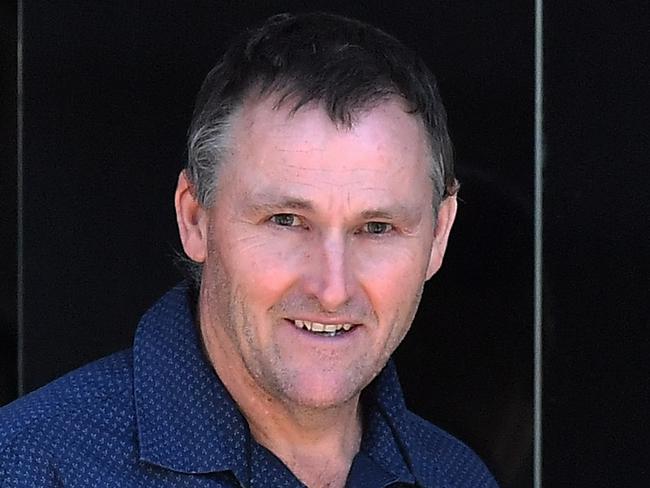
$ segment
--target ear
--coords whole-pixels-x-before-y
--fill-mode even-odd
[[[426,276],[427,280],[431,278],[441,267],[451,229],[456,216],[457,208],[457,201],[455,195],[444,198],[439,207],[437,218],[429,263]]]
[[[186,255],[192,260],[200,263],[204,262],[207,255],[207,229],[208,217],[207,212],[196,199],[191,185],[184,170],[179,175],[178,182],[175,194],[175,208],[180,238]]]

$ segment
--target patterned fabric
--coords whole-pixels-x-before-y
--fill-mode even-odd
[[[79,369],[22,398],[0,410],[0,486],[7,487],[297,487],[303,486],[277,457],[253,440],[244,417],[204,356],[192,315],[186,286],[180,285],[166,294],[143,318],[137,330],[132,350],[120,352]],[[439,487],[496,487],[496,483],[480,460],[465,446],[444,432],[406,410],[393,364],[389,364],[363,394],[365,418],[361,448],[353,462],[347,484],[348,488],[408,486]]]

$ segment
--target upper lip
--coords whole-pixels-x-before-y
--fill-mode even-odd
[[[307,317],[303,316],[301,317],[287,317],[287,319],[293,322],[300,320],[325,324],[346,324],[359,325],[362,323],[360,321],[355,319],[342,317]]]

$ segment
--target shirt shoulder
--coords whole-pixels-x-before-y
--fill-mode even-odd
[[[405,420],[409,434],[410,454],[412,464],[418,478],[427,481],[426,486],[442,486],[450,488],[498,488],[496,481],[487,467],[479,457],[470,448],[450,434],[431,423],[407,410]]]
[[[108,444],[118,444],[130,438],[134,423],[134,411],[132,393],[132,357],[130,351],[123,351],[94,362],[70,373],[0,409],[0,481],[5,482],[1,486],[58,486],[56,467],[80,456],[92,456],[93,452],[88,452],[94,444],[97,450],[105,449]]]

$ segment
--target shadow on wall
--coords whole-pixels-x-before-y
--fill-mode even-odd
[[[470,169],[460,175],[459,211],[443,267],[426,286],[421,306],[411,331],[395,355],[409,407],[419,414],[447,430],[471,446],[486,462],[504,488],[530,487],[532,480],[532,376],[533,372],[532,343],[533,280],[532,199],[515,186]]]

